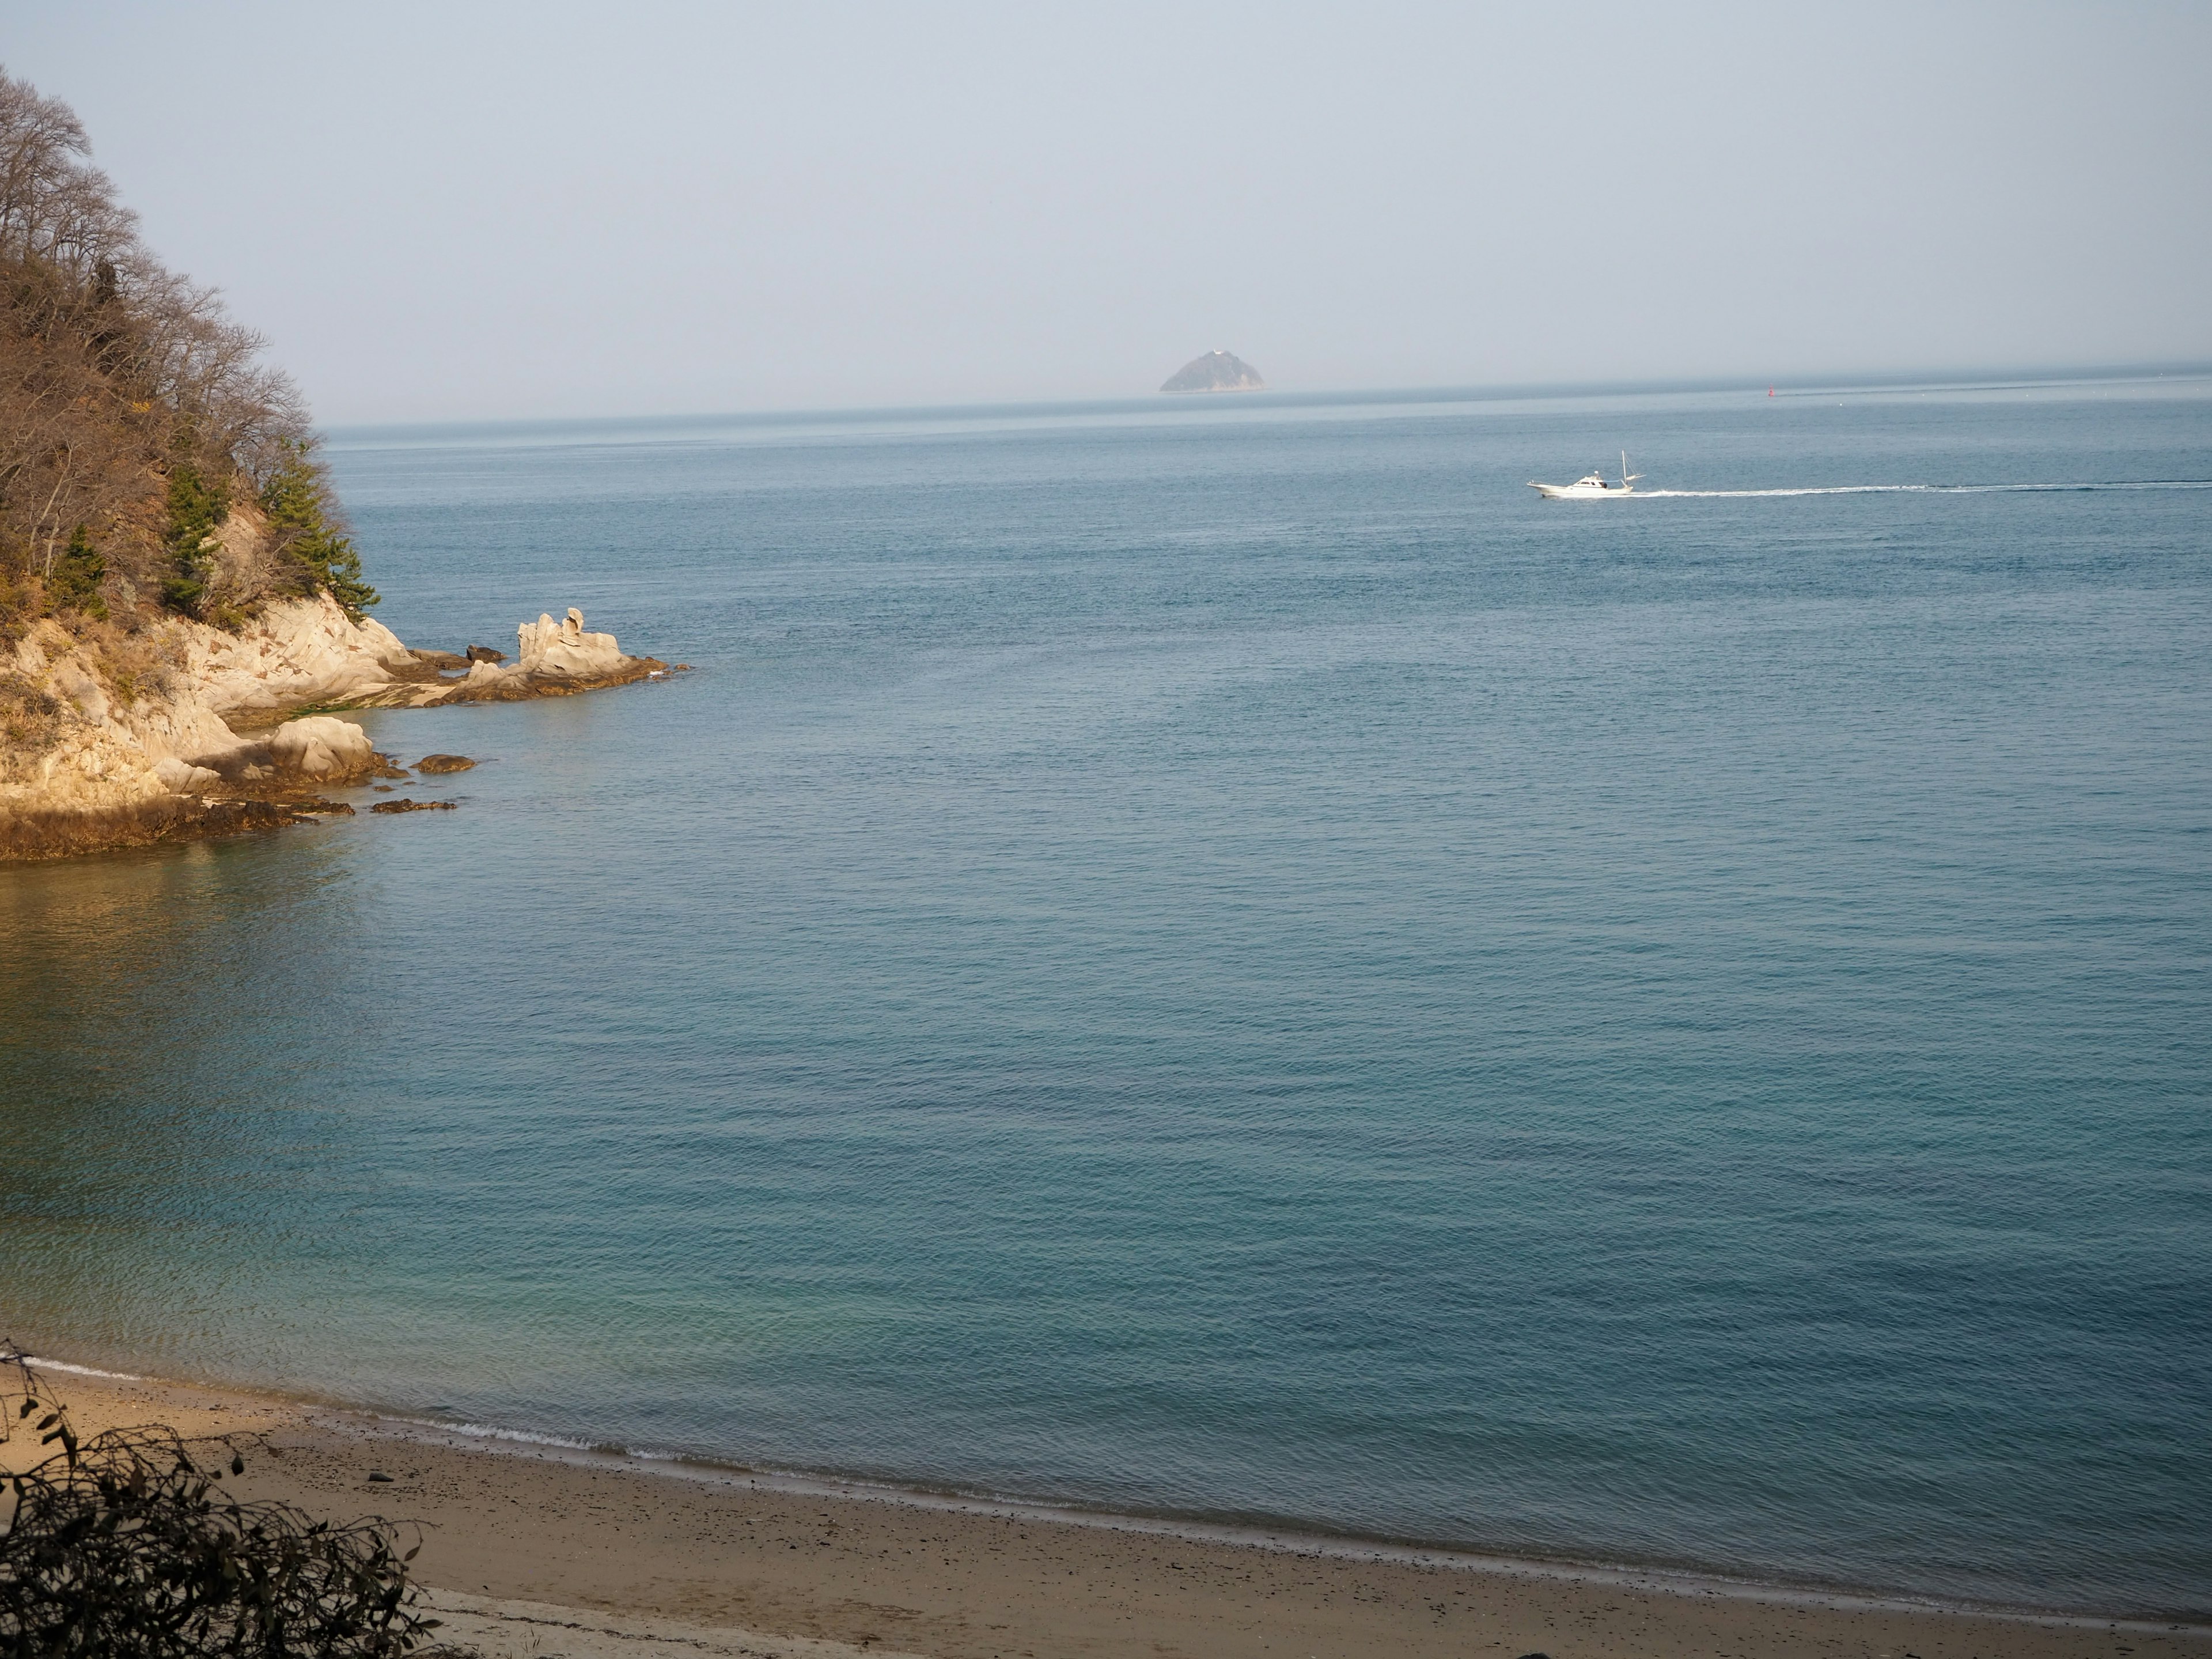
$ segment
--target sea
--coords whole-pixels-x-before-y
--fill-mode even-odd
[[[0,1333],[62,1364],[258,1385],[436,1423],[724,1465],[1140,1516],[2095,1614],[2212,1613],[2212,377],[2181,372],[2125,379],[1495,395],[1440,392],[340,430],[328,451],[386,623],[416,645],[514,647],[517,623],[566,611],[687,672],[588,696],[362,717],[384,750],[475,757],[475,769],[399,786],[458,808],[0,870]],[[1527,487],[1621,462],[1638,496],[1553,503]]]

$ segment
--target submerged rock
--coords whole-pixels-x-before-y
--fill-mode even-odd
[[[395,814],[423,811],[454,811],[457,804],[449,800],[418,801],[404,796],[394,800],[372,804],[370,812],[376,814]]]
[[[415,769],[421,773],[433,775],[456,773],[471,769],[477,763],[472,758],[453,754],[438,753],[424,757],[416,763]]]

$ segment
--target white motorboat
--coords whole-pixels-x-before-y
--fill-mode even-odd
[[[1627,473],[1625,451],[1621,457],[1621,476],[1618,482],[1607,480],[1600,472],[1594,471],[1571,484],[1559,485],[1530,482],[1530,487],[1535,489],[1545,499],[1594,499],[1620,497],[1633,494],[1632,483],[1643,475]]]

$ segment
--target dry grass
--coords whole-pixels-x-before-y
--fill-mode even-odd
[[[179,644],[171,629],[131,629],[109,623],[89,623],[77,631],[94,666],[116,702],[125,708],[133,708],[141,697],[155,694],[164,689],[170,671],[179,664]]]
[[[59,700],[19,673],[0,672],[0,781],[6,781],[33,768],[60,736],[64,706]]]

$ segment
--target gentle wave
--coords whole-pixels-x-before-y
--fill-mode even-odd
[[[103,1379],[142,1382],[149,1380],[143,1375],[106,1370],[52,1359],[28,1352],[0,1352],[0,1364],[21,1361],[35,1371],[54,1371]]]
[[[1657,1562],[1503,1553],[1449,1544],[1304,1529],[1293,1523],[1223,1520],[1200,1515],[1123,1510],[970,1488],[909,1485],[756,1465],[673,1451],[657,1451],[477,1423],[404,1417],[377,1419],[380,1431],[425,1430],[507,1445],[539,1446],[560,1452],[661,1466],[651,1471],[664,1477],[731,1482],[759,1491],[1074,1526],[1305,1556],[1409,1565],[1779,1604],[1870,1611],[1948,1611],[2047,1626],[2189,1635],[2212,1633],[2212,1626],[2194,1622],[2081,1614],[2028,1604],[1963,1597],[1888,1593],[1869,1588],[1694,1569]]]
[[[406,1416],[383,1420],[471,1438],[655,1462],[688,1462],[684,1454],[642,1448],[611,1441],[592,1442],[539,1431],[507,1428],[475,1422]]]

